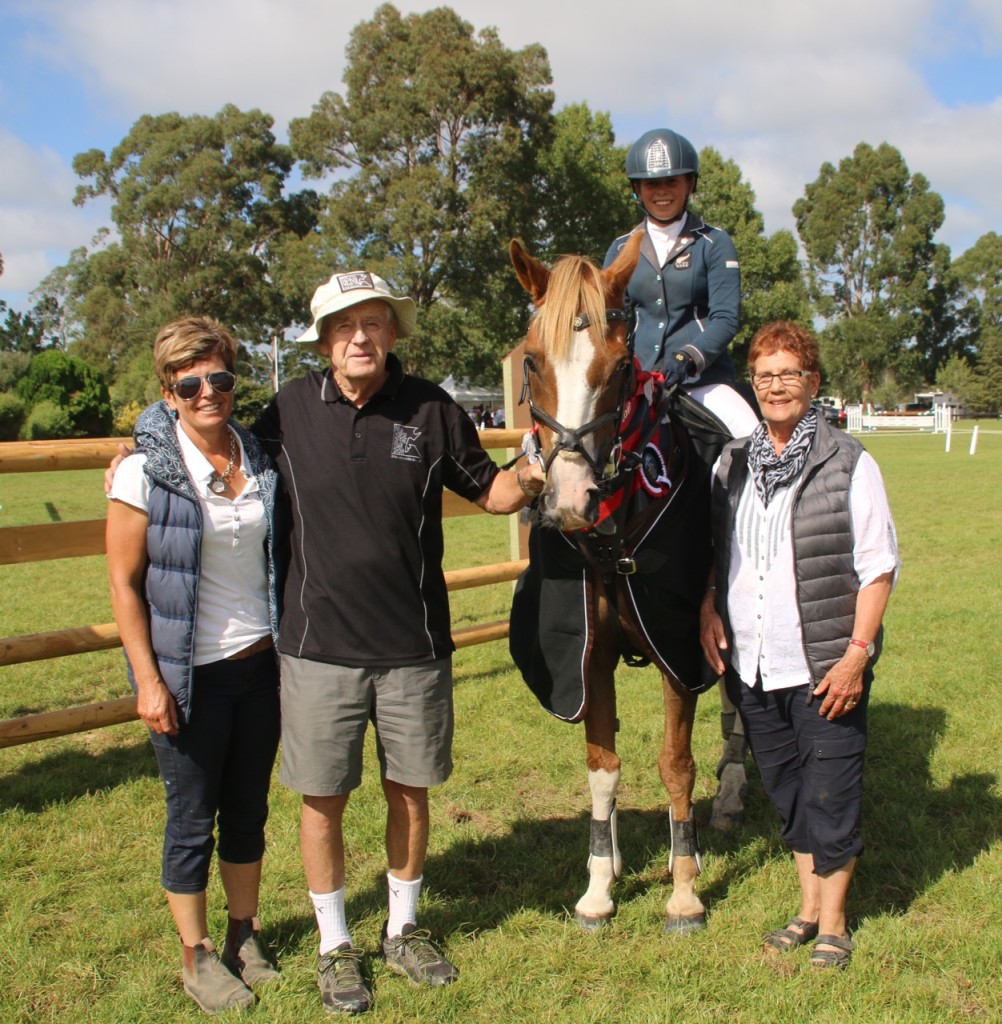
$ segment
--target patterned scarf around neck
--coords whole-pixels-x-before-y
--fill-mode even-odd
[[[749,464],[757,493],[766,508],[779,488],[789,485],[802,471],[815,434],[817,423],[817,412],[812,406],[797,424],[789,440],[780,454],[776,454],[773,443],[768,434],[766,422],[760,422],[752,434],[749,452]]]

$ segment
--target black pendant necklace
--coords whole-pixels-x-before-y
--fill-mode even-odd
[[[231,429],[229,432],[230,448],[229,453],[229,461],[225,469],[221,474],[213,472],[210,482],[210,489],[217,494],[223,493],[226,489],[228,480],[234,471],[238,450],[237,442],[234,434]]]

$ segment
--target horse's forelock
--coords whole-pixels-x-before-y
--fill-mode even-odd
[[[547,289],[545,303],[537,312],[536,317],[541,341],[548,356],[558,362],[564,359],[572,346],[577,335],[573,328],[576,318],[585,314],[593,328],[604,337],[606,310],[603,283],[600,272],[593,262],[581,256],[569,255],[561,258],[554,266]]]

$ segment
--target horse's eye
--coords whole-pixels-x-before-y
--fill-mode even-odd
[[[531,355],[527,354],[524,357],[524,368],[527,373],[538,373],[538,371],[535,360]]]
[[[621,376],[629,372],[632,365],[632,359],[628,356],[624,356],[616,365],[610,377],[617,376]]]

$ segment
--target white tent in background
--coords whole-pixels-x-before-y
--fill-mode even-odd
[[[467,410],[477,405],[495,408],[503,405],[503,395],[501,391],[472,386],[465,380],[457,382],[451,373],[439,385],[461,406]]]

